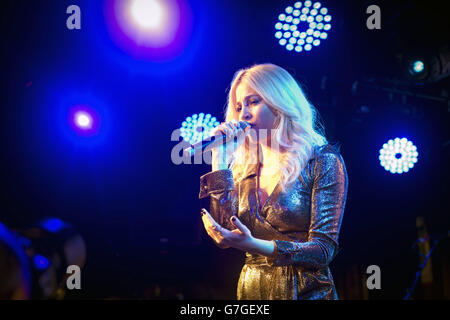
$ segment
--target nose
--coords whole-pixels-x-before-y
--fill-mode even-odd
[[[240,121],[249,121],[252,117],[252,115],[249,108],[248,107],[244,105],[243,109],[241,110],[240,117]]]

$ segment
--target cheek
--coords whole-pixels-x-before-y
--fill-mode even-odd
[[[261,117],[262,121],[265,125],[268,128],[272,128],[276,121],[276,117],[272,111],[267,107],[265,107],[263,112],[261,112]]]

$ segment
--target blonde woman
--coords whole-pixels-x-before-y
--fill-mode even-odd
[[[200,198],[210,197],[210,212],[202,208],[202,220],[208,234],[221,249],[231,247],[244,251],[246,256],[237,287],[237,299],[338,299],[329,266],[338,249],[338,238],[346,200],[348,181],[345,165],[338,149],[328,143],[316,118],[315,108],[309,103],[297,82],[284,68],[271,64],[259,64],[236,72],[230,87],[225,122],[215,129],[215,133],[222,132],[228,137],[237,138],[233,146],[229,143],[212,150],[212,171],[200,178]],[[251,125],[251,131],[244,132],[240,124],[243,120]]]

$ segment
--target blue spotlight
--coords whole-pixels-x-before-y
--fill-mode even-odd
[[[44,256],[39,254],[37,254],[33,256],[33,264],[36,269],[40,271],[46,270],[50,265],[50,263],[48,259]]]
[[[275,36],[281,46],[283,46],[289,51],[295,50],[296,52],[309,51],[313,48],[312,44],[316,47],[320,45],[322,41],[318,39],[314,40],[312,37],[308,37],[306,41],[298,42],[298,37],[304,39],[308,36],[314,35],[315,38],[319,38],[323,40],[327,39],[327,31],[331,29],[331,24],[329,23],[332,19],[331,15],[328,14],[328,9],[323,7],[320,2],[313,2],[308,0],[303,3],[299,1],[294,4],[294,5],[286,7],[283,13],[279,14],[277,23],[275,25]],[[282,29],[286,31],[283,35],[284,39],[282,39],[280,31]],[[293,33],[287,31],[289,30]]]
[[[59,232],[64,226],[65,228],[65,223],[61,220],[57,218],[48,218],[44,220],[43,220],[41,224],[44,229],[50,232],[55,233]]]
[[[213,117],[209,114],[199,113],[201,114],[194,114],[191,116],[186,118],[186,120],[182,122],[182,126],[180,129],[182,138],[191,144],[193,144],[209,136],[210,136],[210,130],[219,125],[219,123],[215,117]]]
[[[380,149],[379,154],[380,165],[384,167],[386,171],[389,171],[394,174],[397,173],[399,174],[408,172],[414,165],[417,161],[418,154],[416,146],[414,146],[412,142],[407,140],[406,138],[395,138],[394,140],[390,140],[384,144],[382,149]]]
[[[100,116],[96,110],[88,105],[75,105],[70,108],[68,117],[68,121],[70,126],[78,135],[87,137],[92,136],[98,134],[101,127],[101,120]]]

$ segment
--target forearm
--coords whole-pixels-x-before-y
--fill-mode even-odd
[[[248,249],[246,251],[251,252],[249,253],[254,253],[269,257],[273,257],[275,253],[276,249],[276,247],[273,241],[264,240],[252,237],[249,243]]]
[[[328,241],[327,241],[316,238],[306,242],[299,242],[275,240],[276,255],[275,252],[270,260],[270,264],[277,266],[294,265],[310,269],[315,269],[324,267],[328,265],[334,257],[335,253],[335,245]]]

